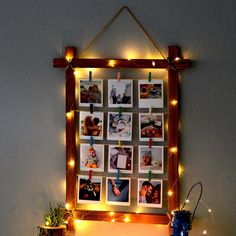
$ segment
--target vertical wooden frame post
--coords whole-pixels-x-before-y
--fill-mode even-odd
[[[168,73],[168,132],[168,169],[169,167],[168,174],[168,211],[170,212],[175,209],[179,208],[179,177],[178,172],[179,158],[178,154],[179,140],[179,83],[178,72],[172,64],[176,58],[180,57],[179,53],[180,49],[176,46],[170,46],[168,51],[169,57],[169,64],[170,62]]]
[[[66,53],[65,57],[69,62],[66,68],[66,76],[65,87],[66,95],[65,93],[66,105],[66,201],[69,209],[74,209],[76,206],[76,169],[77,163],[76,140],[76,83],[73,69],[70,64],[75,56],[76,51],[74,47],[66,47]]]

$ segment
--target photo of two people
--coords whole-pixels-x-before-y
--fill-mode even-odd
[[[149,181],[150,180],[144,179],[138,179],[138,193],[137,204],[140,206],[148,207],[152,207],[161,208],[162,206],[162,180],[153,179]]]
[[[79,131],[80,129],[80,138],[83,139],[90,139],[90,136],[93,136],[94,139],[101,140],[103,139],[103,112],[96,112],[92,113],[83,111],[83,113],[81,110],[80,115],[80,123],[79,121],[80,126]]]
[[[101,201],[102,185],[102,177],[93,177],[90,179],[89,180],[88,176],[78,176],[78,197],[77,202],[80,203],[97,203]]]

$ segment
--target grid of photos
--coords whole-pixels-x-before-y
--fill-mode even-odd
[[[83,79],[80,79],[79,82],[79,106],[89,107],[91,103],[92,105],[93,103],[94,107],[102,107],[103,105],[103,81],[101,80],[93,80],[91,81]]]
[[[130,178],[122,178],[116,179],[112,177],[107,177],[106,182],[106,203],[112,205],[122,205],[129,206],[130,204],[130,191],[131,193],[130,186]]]
[[[163,108],[163,80],[156,80],[156,79],[149,82],[146,81],[148,80],[139,80],[138,83],[139,107],[142,108],[147,108],[151,107],[156,108]]]
[[[139,114],[139,135],[140,141],[147,141],[151,138],[154,141],[164,141],[164,115],[159,113],[151,113],[153,114],[141,113],[143,114]]]
[[[89,180],[88,176],[80,176],[79,174],[78,179],[78,187],[77,202],[80,203],[88,203],[86,204],[92,203],[96,203],[96,204],[101,202],[102,194],[102,177],[93,177],[90,179]]]
[[[86,139],[85,143],[80,143],[79,169],[82,173],[78,174],[77,193],[77,202],[85,204],[94,203],[121,206],[131,206],[131,199],[138,207],[158,208],[162,208],[163,203],[163,180],[156,177],[156,175],[164,174],[164,146],[156,146],[155,142],[159,142],[164,141],[164,113],[138,113],[138,115],[133,117],[132,107],[136,113],[137,108],[163,108],[163,80],[153,80],[149,82],[146,80],[138,80],[136,85],[138,85],[138,93],[133,94],[133,87],[134,81],[130,79],[124,79],[120,80],[112,79],[108,80],[108,84],[107,91],[103,92],[103,81],[95,79],[91,81],[83,79],[79,79],[79,107],[87,107],[85,112],[82,108],[79,113],[79,137],[81,140]],[[128,144],[133,140],[133,121],[136,126],[138,137],[134,139],[139,145]],[[107,111],[103,112],[103,93],[107,95]],[[115,108],[121,107],[130,112],[114,112]],[[95,111],[87,111],[90,104],[94,105]],[[135,99],[138,100],[138,104],[134,109],[133,105]],[[125,141],[125,144],[118,143],[114,145],[114,141]],[[152,146],[147,145],[151,138],[154,143]],[[154,175],[153,178],[149,179],[150,172]],[[135,182],[132,178],[132,187],[131,180],[134,173]],[[105,134],[107,142],[103,142]],[[134,163],[138,163],[136,167]],[[138,195],[133,196],[134,193]]]
[[[133,81],[131,80],[127,80],[121,79],[123,80],[108,80],[108,107],[120,107],[118,106],[127,107],[132,107],[133,105]]]
[[[149,171],[152,171],[153,174],[162,174],[164,173],[163,148],[162,146],[152,146],[150,149],[149,146],[139,146],[139,173],[149,173]]]
[[[128,113],[122,112],[120,115],[119,112],[108,112],[107,134],[107,139],[110,140],[116,140],[131,141],[132,139],[132,113]]]
[[[138,206],[149,207],[161,208],[162,206],[162,180],[153,179],[149,181],[150,180],[144,179],[138,179],[138,191],[137,196],[138,196],[137,200],[137,204]]]
[[[104,145],[101,145],[95,144],[92,146],[89,145],[91,144],[80,144],[80,170],[83,171],[87,171],[91,170],[95,172],[104,172]]]
[[[79,125],[80,123],[79,131],[81,140],[82,139],[90,139],[91,135],[94,139],[101,140],[103,139],[103,128],[104,130],[103,123],[103,116],[104,116],[103,112],[96,112],[92,113],[88,112],[82,112],[81,110],[80,115],[80,120]]]
[[[113,145],[109,145],[108,164],[108,172],[115,173],[116,173],[118,169],[119,169],[121,173],[133,173],[133,146],[123,146]]]

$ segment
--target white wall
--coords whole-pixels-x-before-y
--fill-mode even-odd
[[[65,1],[61,0],[41,1],[36,0],[8,1],[0,0],[0,27],[1,31],[0,42],[1,51],[0,64],[0,76],[1,80],[0,91],[0,202],[1,210],[0,221],[1,235],[7,236],[18,235],[27,236],[36,235],[36,226],[42,222],[43,211],[47,208],[49,201],[65,201],[64,181],[65,177],[65,148],[63,143],[64,121],[64,99],[63,95],[64,77],[63,70],[52,68],[52,58],[63,56],[64,46],[71,45],[82,49],[123,5],[128,5],[165,52],[168,45],[176,44],[181,46],[184,56],[194,61],[193,67],[185,71],[181,80],[181,132],[182,160],[185,170],[181,180],[181,200],[183,200],[192,184],[200,180],[204,186],[204,194],[190,233],[193,236],[201,235],[204,229],[212,236],[234,235],[236,218],[234,213],[236,206],[235,166],[236,162],[235,139],[236,127],[235,123],[236,113],[235,98],[236,84],[235,75],[236,71],[235,62],[235,13],[236,3],[232,0],[225,1],[185,0],[146,0],[109,1],[101,0],[77,0]],[[95,46],[95,51],[100,57],[120,54],[115,40],[113,32],[109,31]],[[113,234],[111,223],[97,222],[89,222],[90,227],[80,231],[77,235],[85,235],[91,227],[97,228],[96,235]],[[123,27],[119,27],[121,39],[127,31],[138,37],[135,44],[144,39],[142,34],[130,25],[126,28],[125,19],[121,18],[124,22]],[[146,232],[150,235],[165,235],[165,229],[157,229],[156,234],[153,225],[138,225],[138,232]],[[131,235],[136,225],[121,225],[119,235]],[[206,204],[212,209],[212,214],[208,214]],[[145,44],[143,54],[151,48]],[[196,199],[198,194],[196,190],[191,198]],[[142,52],[139,48],[137,57],[142,57]],[[134,46],[125,41],[125,45]],[[119,228],[119,223],[114,226]]]

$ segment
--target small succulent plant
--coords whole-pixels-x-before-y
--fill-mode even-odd
[[[62,208],[61,204],[57,203],[57,206],[55,207],[52,206],[51,201],[49,204],[49,208],[44,215],[44,221],[46,226],[51,226],[56,227],[65,224],[65,214],[67,213],[66,209]]]

